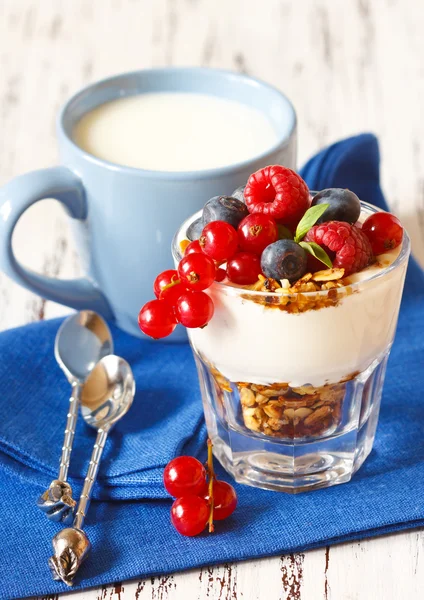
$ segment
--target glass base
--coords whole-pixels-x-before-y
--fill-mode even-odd
[[[367,370],[344,382],[336,384],[338,394],[328,397],[328,388],[315,388],[318,392],[317,402],[312,404],[314,396],[310,391],[302,397],[290,390],[282,395],[263,400],[262,409],[263,421],[259,415],[253,425],[250,419],[254,405],[250,413],[246,413],[240,386],[227,381],[197,355],[196,360],[199,374],[208,432],[214,446],[214,455],[237,482],[261,488],[292,493],[299,493],[347,482],[363,463],[371,451],[377,425],[383,383],[389,352],[389,348],[385,355],[370,366]],[[332,411],[311,434],[304,419],[293,419],[287,424],[284,415],[288,403],[298,401],[306,415],[304,406],[308,406],[309,416],[320,404],[320,392]],[[273,424],[266,415],[270,407],[280,411],[279,425],[272,431],[267,428],[269,423]],[[264,431],[271,431],[267,436]]]

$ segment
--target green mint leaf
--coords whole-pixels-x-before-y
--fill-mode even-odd
[[[326,203],[310,207],[305,213],[302,218],[297,227],[294,240],[296,243],[300,242],[306,234],[317,221],[324,213],[330,204]]]
[[[304,242],[302,240],[299,244],[302,248],[320,261],[329,268],[332,268],[332,262],[331,260],[323,248],[314,242]]]

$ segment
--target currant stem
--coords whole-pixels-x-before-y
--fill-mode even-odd
[[[210,511],[208,523],[209,523],[209,533],[214,532],[213,516],[214,506],[214,501],[213,486],[215,475],[213,465],[213,451],[212,453],[213,446],[212,441],[208,438],[207,442],[208,448],[208,460],[207,465],[209,477],[209,484],[208,491],[210,506]]]
[[[172,279],[170,283],[166,285],[162,288],[161,287],[161,292],[170,288],[176,285],[181,283],[181,280],[179,279]]]

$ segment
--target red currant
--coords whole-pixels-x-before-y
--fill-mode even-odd
[[[187,536],[194,536],[199,534],[205,529],[209,516],[209,507],[208,503],[204,498],[194,495],[188,495],[179,498],[174,501],[171,510],[171,521],[177,531],[181,534]]]
[[[197,253],[186,255],[180,262],[178,268],[179,276],[182,282],[189,288],[193,290],[200,291],[206,289],[212,285],[216,273],[216,269],[214,261],[208,255]]]
[[[383,212],[379,212],[369,216],[363,224],[362,229],[370,241],[373,252],[376,255],[381,254],[397,247],[401,244],[403,236],[403,228],[398,218],[389,213]]]
[[[237,496],[233,487],[227,482],[219,480],[215,480],[213,483],[213,493],[214,501],[213,520],[223,520],[230,516],[234,511],[237,505]],[[209,500],[208,494],[204,499]]]
[[[172,308],[168,303],[161,300],[153,300],[146,303],[139,312],[138,321],[141,331],[152,338],[157,339],[165,337],[171,334],[175,329],[177,322]]]
[[[163,300],[173,307],[175,307],[177,303],[178,298],[187,291],[186,286],[181,283],[176,283],[164,288],[161,292],[159,298],[161,300]]]
[[[201,462],[195,458],[190,456],[180,456],[170,461],[165,468],[163,476],[164,486],[170,495],[176,497],[187,495],[202,495],[207,492],[206,471]]]
[[[236,230],[229,224],[223,221],[214,221],[206,225],[199,240],[200,244],[204,253],[217,261],[225,261],[231,258],[236,252],[238,245],[238,238]]]
[[[189,243],[184,252],[184,256],[187,256],[188,254],[195,253],[202,253],[202,249],[200,245],[199,240],[195,240]]]
[[[178,321],[187,328],[193,328],[204,327],[212,318],[214,311],[214,305],[212,300],[205,292],[196,292],[188,291],[179,297],[176,307],[176,313]]]
[[[278,231],[276,223],[273,219],[266,215],[258,213],[259,214],[251,214],[244,218],[239,225],[238,229],[239,245],[245,251],[261,255],[264,249],[269,245],[278,239]]]
[[[220,282],[222,282],[226,277],[226,273],[225,269],[219,268],[217,268],[215,277],[215,281]]]
[[[255,283],[258,279],[258,276],[261,272],[261,262],[259,257],[255,254],[247,252],[238,252],[227,264],[227,276],[231,282],[240,285],[247,285]]]
[[[156,297],[159,298],[161,290],[172,282],[178,280],[178,274],[176,270],[166,270],[158,275],[155,280],[153,288]]]

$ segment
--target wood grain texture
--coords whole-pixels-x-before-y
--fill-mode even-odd
[[[409,228],[416,256],[424,263],[424,120],[420,117],[424,102],[424,4],[415,0],[265,0],[72,0],[0,0],[0,185],[12,177],[29,170],[52,165],[57,161],[53,119],[63,101],[82,85],[110,74],[145,67],[171,65],[201,65],[234,69],[265,79],[285,91],[296,105],[299,119],[299,163],[323,145],[365,129],[377,133],[381,142],[383,186],[391,206]],[[272,600],[417,600],[424,595],[424,532],[414,531],[285,556],[198,570],[171,576],[117,584],[84,592],[60,595],[60,600],[196,600],[253,600],[265,598]],[[54,201],[48,200],[32,208],[20,221],[14,242],[18,256],[27,265],[52,276],[75,277],[81,271],[65,217]],[[0,275],[0,329],[62,314],[68,310],[34,296]],[[44,600],[59,600],[59,596],[48,596]]]

